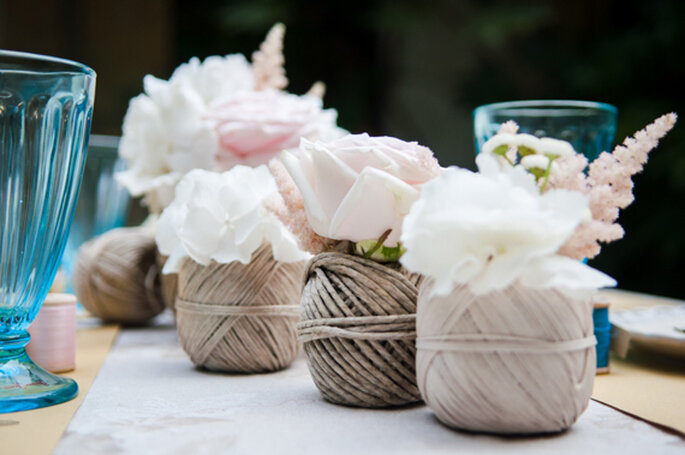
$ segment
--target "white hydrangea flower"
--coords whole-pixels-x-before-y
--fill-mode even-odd
[[[123,122],[123,133],[118,153],[127,161],[128,169],[117,175],[117,179],[134,197],[145,196],[145,201],[153,212],[160,212],[173,198],[173,190],[179,179],[188,171],[195,168],[212,169],[218,146],[218,139],[214,123],[207,118],[210,104],[244,90],[251,90],[254,86],[254,79],[250,65],[244,57],[236,54],[223,57],[210,57],[202,63],[196,58],[178,67],[167,82],[149,75],[144,78],[144,93],[132,99]]]
[[[162,213],[157,224],[156,242],[161,253],[169,257],[162,273],[176,273],[185,257],[189,257],[199,264],[207,265],[213,260],[220,263],[239,261],[245,264],[249,262],[254,251],[265,241],[271,245],[275,260],[283,262],[296,262],[306,260],[311,256],[299,248],[295,238],[274,214],[265,208],[264,203],[268,198],[279,197],[275,181],[266,166],[257,167],[237,166],[223,174],[204,170],[194,170],[185,175],[177,186],[175,199]]]
[[[481,174],[451,167],[441,176],[425,184],[420,198],[412,207],[404,222],[401,240],[406,250],[400,261],[407,269],[426,275],[434,280],[434,294],[446,295],[458,285],[468,285],[474,294],[483,294],[493,290],[503,289],[517,281],[532,287],[555,287],[569,291],[585,291],[615,284],[613,279],[581,262],[555,254],[571,235],[587,213],[588,200],[579,193],[561,190],[552,190],[540,195],[533,178],[518,166],[502,172],[493,156],[481,154],[477,159]]]

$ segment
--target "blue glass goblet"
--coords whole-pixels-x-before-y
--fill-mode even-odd
[[[46,406],[63,402],[75,397],[79,388],[73,380],[48,373],[31,361],[25,350],[29,337],[27,329],[37,314],[58,268],[69,230],[82,175],[91,120],[96,74],[84,65],[51,57],[0,50],[0,412],[10,412]]]
[[[526,100],[489,104],[478,107],[473,111],[476,149],[479,150],[486,141],[496,134],[502,123],[513,119],[519,126],[519,132],[531,134],[540,137],[552,137],[570,142],[576,151],[582,153],[592,162],[602,151],[611,151],[617,123],[617,108],[609,104],[596,102],[567,100]]]

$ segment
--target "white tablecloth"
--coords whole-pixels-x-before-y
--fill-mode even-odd
[[[634,454],[685,453],[685,440],[593,401],[579,420],[569,431],[556,436],[507,438],[454,431],[440,424],[429,409],[423,405],[391,410],[369,410],[337,406],[324,402],[309,375],[305,360],[301,356],[290,368],[277,373],[258,375],[229,375],[196,371],[180,347],[173,326],[166,324],[146,329],[126,329],[121,332],[83,404],[71,422],[55,453],[60,454],[188,454],[251,453],[286,454],[387,453],[395,455],[407,453],[550,454]]]

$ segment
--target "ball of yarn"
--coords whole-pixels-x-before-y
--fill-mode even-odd
[[[398,265],[384,265],[359,257],[342,253],[330,252],[317,255],[310,261],[302,297],[302,321],[298,327],[298,334],[303,342],[309,368],[315,384],[325,399],[337,404],[365,407],[384,407],[402,405],[420,401],[415,374],[415,313],[420,275],[410,274]]]
[[[571,426],[586,408],[592,391],[595,368],[595,356],[591,301],[574,299],[554,289],[530,289],[517,284],[504,290],[476,296],[465,286],[458,287],[450,295],[429,297],[432,284],[428,279],[419,295],[417,317],[417,378],[423,399],[441,421],[452,428],[498,433],[529,433],[558,432]]]
[[[263,244],[253,254],[250,262],[246,265],[236,261],[226,264],[210,263],[206,267],[186,258],[178,273],[178,294],[176,300],[176,323],[181,345],[195,366],[215,371],[253,373],[276,371],[290,365],[299,353],[296,326],[299,316],[299,301],[304,263],[282,263],[274,260],[270,244]]]
[[[85,308],[95,316],[107,321],[134,325],[143,324],[162,312],[164,308],[160,293],[159,270],[156,261],[156,246],[153,234],[142,228],[120,228],[109,231],[94,239],[83,244],[79,250],[74,278],[74,284],[78,299]]]
[[[163,304],[175,314],[175,302],[177,295],[178,277],[178,273],[163,273],[160,275],[161,285],[161,293]],[[160,270],[162,270],[169,256],[162,255],[157,249],[156,259],[157,257],[157,264]]]

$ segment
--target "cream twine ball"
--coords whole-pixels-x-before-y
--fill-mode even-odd
[[[415,313],[420,275],[409,273],[397,264],[390,266],[343,253],[331,252],[317,255],[309,263],[302,298],[302,321],[298,326],[298,334],[304,345],[308,366],[315,384],[325,399],[338,404],[365,407],[384,407],[402,405],[420,401],[415,374]]]
[[[449,296],[428,298],[432,284],[428,279],[419,293],[417,316],[417,378],[422,397],[442,422],[451,427],[467,430],[500,433],[527,433],[558,432],[571,426],[586,408],[591,395],[596,366],[593,331],[591,299],[576,300],[554,289],[532,289],[518,285],[476,297],[466,286],[457,287]]]
[[[156,248],[154,235],[142,228],[120,228],[109,231],[94,239],[83,244],[79,250],[74,277],[74,284],[77,296],[82,305],[95,316],[107,321],[133,325],[145,323],[163,311],[164,307],[161,301],[159,275],[159,269],[156,262]]]
[[[296,330],[296,325],[299,318],[299,300],[304,263],[284,263],[274,260],[270,244],[264,244],[253,253],[250,263],[246,265],[236,261],[226,264],[212,263],[205,267],[189,259],[185,259],[178,274],[178,292],[175,305],[177,328],[182,347],[196,366],[216,371],[254,373],[275,371],[289,366],[299,353]]]

